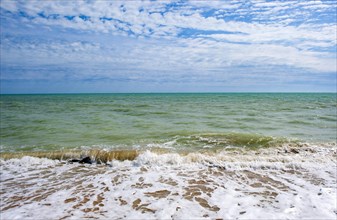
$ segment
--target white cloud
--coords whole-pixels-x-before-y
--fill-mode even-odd
[[[91,70],[72,74],[78,78],[98,75],[102,77],[124,77],[135,80],[148,77],[154,79],[165,77],[172,79],[182,77],[188,72],[190,79],[206,77],[220,79],[235,77],[234,72],[242,66],[251,66],[270,73],[273,80],[281,80],[288,76],[283,75],[270,68],[275,66],[292,67],[318,73],[325,72],[330,73],[336,70],[336,53],[328,50],[324,52],[314,49],[319,48],[330,49],[336,46],[336,23],[319,24],[307,23],[289,27],[290,22],[295,21],[300,14],[299,7],[310,7],[304,13],[309,13],[311,7],[326,9],[323,3],[301,2],[252,2],[251,8],[245,8],[242,1],[231,2],[213,1],[193,1],[181,3],[181,7],[167,7],[169,2],[163,1],[152,2],[148,1],[93,1],[89,3],[85,1],[13,1],[3,0],[0,8],[16,13],[21,11],[30,16],[23,23],[34,27],[43,26],[51,28],[67,28],[76,33],[93,36],[91,40],[85,41],[70,39],[62,41],[46,42],[42,40],[38,43],[28,42],[3,41],[1,46],[3,63],[21,62],[28,66],[65,64],[70,68],[81,68]],[[228,15],[238,16],[254,15],[261,23],[253,19],[226,20]],[[20,77],[36,77],[45,78],[51,77],[43,71],[36,73]],[[240,70],[241,77],[264,77],[254,71],[248,76]],[[192,34],[182,37],[178,36],[186,29],[193,29]],[[289,9],[296,9],[294,14],[283,12]],[[99,40],[104,37],[110,41]],[[268,21],[261,19],[269,16]],[[84,15],[89,18],[80,18]],[[207,11],[209,16],[204,16]],[[221,13],[224,19],[220,19]],[[277,70],[285,72],[281,68]],[[43,13],[44,17],[38,14]]]

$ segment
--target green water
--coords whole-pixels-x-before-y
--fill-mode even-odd
[[[83,147],[132,148],[157,146],[179,148],[223,147],[227,145],[271,145],[276,141],[287,139],[295,139],[300,141],[312,143],[323,142],[336,142],[337,119],[336,112],[336,94],[307,93],[301,94],[290,93],[286,94],[247,93],[223,94],[75,94],[53,95],[1,95],[1,151],[36,150],[51,150]]]

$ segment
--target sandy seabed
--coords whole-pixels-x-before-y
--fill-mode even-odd
[[[19,159],[0,160],[1,168],[1,220],[10,219],[81,219],[85,218],[104,219],[333,219],[337,219],[336,152],[336,146],[306,146],[294,150],[286,147],[253,151],[223,151],[215,154],[195,153],[184,155],[173,153],[156,153],[149,151],[145,151],[132,161],[119,161],[115,160],[106,165],[100,164],[81,164],[26,156]]]

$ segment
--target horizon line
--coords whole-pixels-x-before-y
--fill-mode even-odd
[[[333,91],[329,92],[325,91],[307,91],[287,92],[245,92],[241,91],[243,92],[60,92],[48,93],[50,92],[42,93],[0,93],[0,97],[2,95],[75,95],[104,94],[308,94],[312,93],[329,94],[337,94],[337,91]]]

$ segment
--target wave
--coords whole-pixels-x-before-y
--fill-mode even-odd
[[[207,133],[205,134],[191,135],[191,136],[179,138],[177,142],[185,144],[194,144],[197,146],[206,144],[206,145],[218,148],[231,147],[240,147],[252,149],[262,148],[269,147],[277,147],[281,146],[285,144],[299,144],[297,140],[294,140],[286,138],[278,137],[266,136],[258,134],[236,133]]]
[[[156,145],[159,147],[170,147],[179,149],[184,148],[188,148],[192,150],[197,150],[201,148],[216,148],[241,147],[255,149],[262,147],[277,147],[287,143],[297,144],[298,140],[282,137],[276,137],[250,133],[237,133],[233,132],[227,133],[196,133],[186,130],[181,130],[179,131],[169,131],[156,134],[155,132],[138,139],[136,139],[127,134],[104,134],[99,135],[98,143],[102,139],[108,139],[110,143],[114,142],[117,144],[103,144],[107,147],[111,146],[111,148],[120,147],[124,149],[131,149],[140,146],[147,148],[152,145]],[[63,147],[70,148],[74,148],[77,146],[58,146],[57,143],[51,143],[49,144],[43,140],[43,145],[26,145],[23,143],[19,146],[1,145],[1,151],[16,150],[24,149],[31,150],[37,149],[35,150],[43,149],[47,150],[51,148],[55,149],[59,149]],[[137,124],[136,122],[135,127],[146,127],[151,126],[148,124]],[[66,138],[71,140],[71,136]],[[176,122],[179,123],[185,124],[182,122]],[[86,122],[81,124],[87,124]],[[94,140],[89,141],[93,142]]]
[[[22,158],[27,156],[39,158],[44,158],[63,161],[70,161],[74,160],[77,162],[84,158],[90,158],[90,163],[107,164],[112,161],[143,161],[143,163],[156,164],[158,165],[165,164],[198,163],[214,166],[223,166],[226,162],[245,161],[245,162],[259,160],[257,161],[265,160],[269,162],[292,162],[293,158],[289,159],[289,156],[294,155],[302,156],[307,160],[306,156],[311,155],[317,155],[322,152],[336,159],[337,155],[336,143],[316,145],[312,145],[305,143],[297,143],[296,145],[292,144],[284,144],[280,146],[272,148],[261,148],[253,150],[245,148],[239,148],[235,147],[222,149],[212,150],[206,148],[196,151],[191,151],[187,149],[183,150],[179,150],[170,148],[161,148],[154,144],[150,149],[137,149],[111,150],[95,148],[96,149],[76,149],[53,151],[36,151],[14,152],[0,152],[0,158],[6,160],[17,158]],[[313,160],[323,160],[328,159],[323,157],[319,158],[315,156]]]
[[[93,163],[107,163],[113,160],[126,161],[124,160],[134,161],[146,152],[150,152],[160,155],[166,155],[162,158],[169,157],[181,158],[176,161],[202,161],[207,157],[211,157],[209,161],[231,161],[230,157],[237,158],[236,155],[243,155],[252,154],[254,159],[262,152],[268,152],[279,156],[283,153],[288,153],[315,152],[322,147],[335,148],[336,142],[326,143],[307,143],[297,140],[280,137],[265,136],[258,134],[236,133],[201,133],[190,135],[186,134],[182,136],[173,134],[171,138],[159,141],[153,141],[141,140],[140,142],[129,145],[100,145],[84,146],[59,150],[58,146],[40,146],[25,146],[21,148],[16,148],[16,151],[10,150],[15,148],[1,146],[0,158],[7,160],[14,158],[20,158],[27,156],[65,161],[70,160],[80,160],[88,156]]]
[[[93,149],[89,150],[71,150],[49,151],[39,151],[17,152],[6,152],[0,153],[0,158],[7,159],[17,158],[21,158],[27,156],[35,157],[40,158],[46,158],[54,160],[61,160],[61,161],[86,157],[90,157],[94,162],[101,163],[106,163],[113,160],[134,160],[140,153],[135,150],[115,150],[109,151],[98,149]]]

